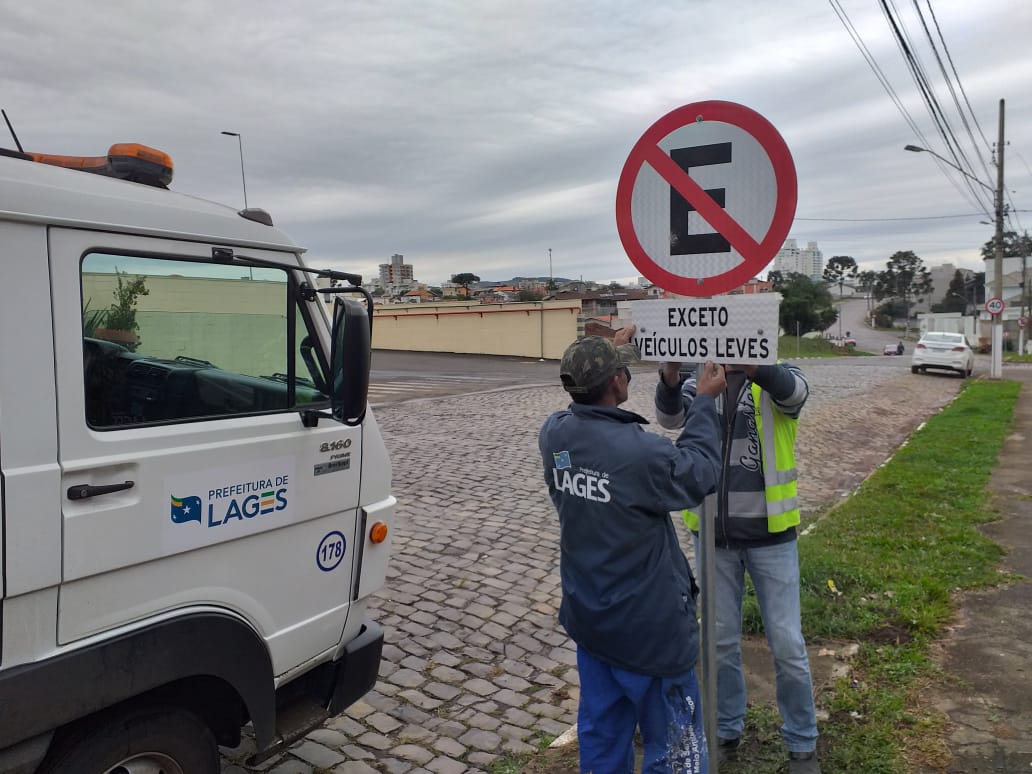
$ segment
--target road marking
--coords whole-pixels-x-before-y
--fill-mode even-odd
[[[378,397],[387,398],[408,394],[446,391],[450,394],[460,394],[465,391],[456,388],[463,384],[488,389],[498,384],[512,380],[508,377],[466,376],[441,375],[423,379],[395,379],[388,381],[371,381],[369,388],[369,399],[374,402]]]

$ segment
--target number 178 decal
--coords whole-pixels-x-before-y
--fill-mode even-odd
[[[344,556],[346,547],[346,539],[340,531],[332,531],[322,538],[316,552],[316,562],[321,571],[328,572],[334,570],[341,562]]]

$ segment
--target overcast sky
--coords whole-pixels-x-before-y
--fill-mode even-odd
[[[823,0],[565,0],[561,2],[461,0],[287,2],[260,0],[181,0],[176,3],[0,0],[0,99],[27,151],[101,156],[113,142],[140,142],[168,151],[175,161],[174,189],[240,207],[243,201],[237,141],[220,130],[242,133],[248,204],[263,208],[310,253],[310,261],[371,275],[394,253],[403,253],[420,281],[435,285],[466,270],[490,280],[549,275],[549,248],[554,276],[625,280],[640,275],[620,246],[613,215],[617,180],[630,149],[651,124],[675,107],[704,100],[736,101],[762,114],[778,129],[794,156],[800,196],[790,237],[818,243],[826,258],[845,254],[878,271],[896,250],[914,250],[930,267],[947,261],[980,271],[979,247],[992,236],[992,227],[927,154],[905,153],[904,144],[925,144],[907,124],[855,46],[831,5]],[[1006,99],[1006,181],[1014,208],[1032,210],[1032,2],[1025,0],[913,0],[933,9],[968,98],[989,144],[996,142],[999,98]],[[946,154],[876,0],[840,0],[843,7],[933,150]],[[929,47],[914,45],[971,159],[976,157]],[[910,2],[894,0],[915,42],[925,39]],[[1032,230],[1032,211],[1013,213],[1012,225]],[[995,170],[977,167],[980,178],[995,186]],[[973,125],[980,155],[989,165],[989,151]],[[0,146],[14,146],[1,126]]]

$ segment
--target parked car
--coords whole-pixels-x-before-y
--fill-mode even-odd
[[[950,332],[926,332],[914,348],[911,369],[912,373],[924,372],[929,368],[955,371],[964,376],[970,376],[973,370],[974,356],[963,334]]]

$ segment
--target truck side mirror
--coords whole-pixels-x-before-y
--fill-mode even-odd
[[[366,413],[371,362],[371,323],[365,305],[355,300],[338,297],[334,304],[331,350],[331,406],[334,419],[350,426],[361,424]]]

